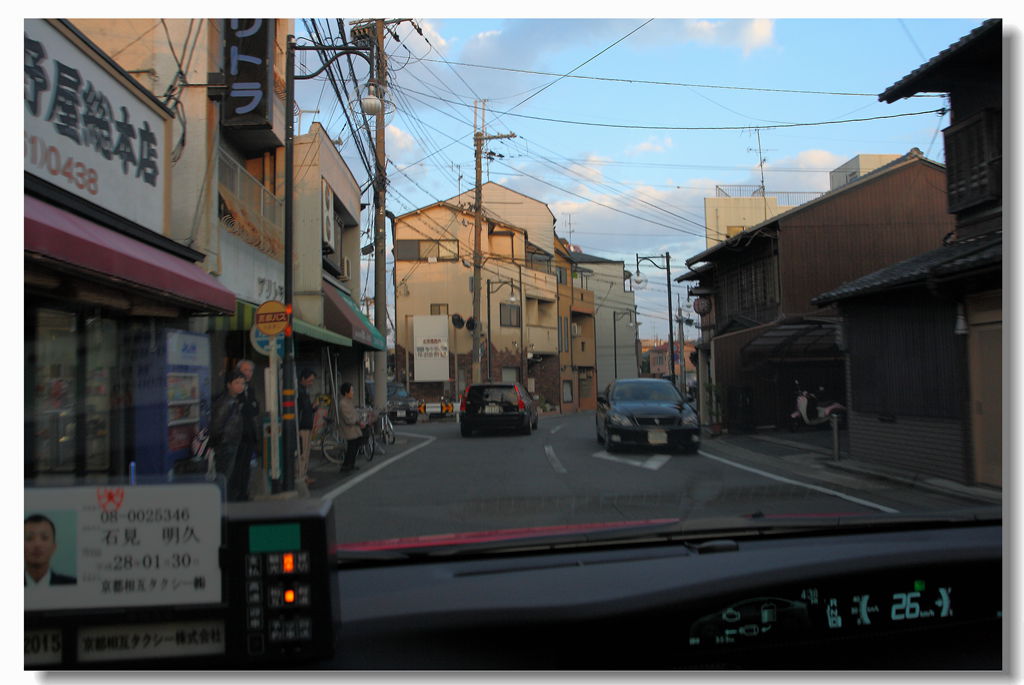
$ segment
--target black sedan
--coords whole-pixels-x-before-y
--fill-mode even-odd
[[[700,445],[700,425],[696,413],[672,383],[663,379],[635,378],[614,381],[597,399],[596,427],[597,438],[609,452],[628,446],[696,452]]]
[[[459,412],[460,432],[463,437],[469,437],[476,429],[515,430],[528,436],[538,425],[538,408],[536,402],[519,383],[482,383],[468,386],[461,400]]]

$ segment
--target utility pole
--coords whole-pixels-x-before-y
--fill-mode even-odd
[[[387,406],[387,331],[386,264],[385,260],[386,244],[386,194],[385,115],[384,96],[387,84],[387,63],[384,48],[384,34],[386,25],[401,23],[406,19],[389,20],[374,19],[353,22],[352,29],[353,37],[372,38],[376,55],[374,84],[377,96],[382,100],[382,106],[375,116],[374,235],[374,324],[384,337],[384,349],[374,352],[374,391],[373,406],[376,411],[383,411]]]
[[[514,133],[489,136],[485,135],[485,127],[482,109],[479,127],[477,125],[475,108],[474,135],[475,174],[473,273],[473,317],[475,325],[472,332],[472,383],[481,383],[481,367],[482,353],[480,340],[481,328],[481,291],[482,257],[480,245],[481,239],[482,211],[482,155],[483,143],[490,140],[516,137]],[[492,341],[488,340],[488,346]]]

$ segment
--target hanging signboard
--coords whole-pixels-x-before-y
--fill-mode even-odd
[[[414,382],[445,381],[451,380],[449,367],[448,328],[449,322],[448,317],[443,315],[422,315],[413,317],[414,352]]]

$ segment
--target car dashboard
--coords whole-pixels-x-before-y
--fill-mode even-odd
[[[1002,669],[1002,599],[1001,526],[988,526],[733,541],[724,538],[693,545],[675,544],[522,554],[488,559],[456,559],[342,570],[336,575],[336,654],[314,666],[323,669],[675,670],[692,669],[956,670]]]
[[[25,612],[26,669],[50,669],[437,670],[978,670],[1002,670],[1004,659],[1002,526],[998,523],[915,524],[875,531],[843,526],[771,534],[753,529],[743,534],[657,535],[642,531],[640,540],[594,537],[586,541],[519,541],[517,549],[454,547],[413,554],[339,552],[335,512],[328,504],[305,502],[284,513],[280,506],[228,505],[224,511],[221,554],[222,602],[206,605]],[[148,642],[166,638],[162,648]]]

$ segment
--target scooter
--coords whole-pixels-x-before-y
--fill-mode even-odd
[[[817,396],[809,391],[800,389],[798,381],[795,381],[797,388],[796,394],[795,409],[790,415],[790,431],[796,431],[803,425],[816,426],[828,423],[832,416],[836,416],[842,425],[845,418],[846,408],[838,402],[829,400],[819,400]],[[819,386],[819,392],[823,392],[824,388]]]

